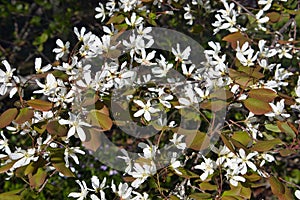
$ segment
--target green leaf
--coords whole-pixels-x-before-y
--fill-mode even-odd
[[[186,135],[186,140],[187,148],[190,148],[197,151],[202,150],[203,150],[209,147],[210,141],[210,140],[209,136],[205,133],[199,131],[191,130],[191,133]],[[182,131],[181,129],[180,132]]]
[[[171,199],[169,200],[180,200],[177,196],[173,195],[172,194],[169,198]]]
[[[34,100],[29,100],[28,99],[27,104],[36,110],[43,111],[48,111],[52,109],[52,103],[50,102],[38,99],[32,99]]]
[[[75,177],[75,176],[70,169],[65,166],[65,163],[52,163],[52,164],[54,168],[65,176],[68,177]]]
[[[268,151],[274,148],[275,146],[283,143],[279,138],[275,138],[277,139],[263,141],[259,141],[253,145],[251,149],[254,151],[263,152]]]
[[[122,23],[125,19],[124,15],[113,15],[106,24],[108,25],[111,24],[116,24],[114,23],[118,24]]]
[[[52,135],[56,135],[60,137],[66,136],[68,131],[68,129],[63,125],[59,124],[59,122],[57,121],[52,121],[48,123],[46,128],[48,132]]]
[[[189,179],[194,178],[199,178],[199,175],[198,175],[193,172],[183,168],[184,167],[179,167],[176,169],[182,173],[181,175],[177,174],[180,175],[178,176]]]
[[[284,133],[285,133],[291,137],[294,138],[296,137],[296,134],[291,126],[293,126],[287,122],[285,122],[277,121],[277,125],[280,130]]]
[[[17,160],[13,161],[9,163],[7,163],[7,164],[0,167],[0,174],[4,173],[11,169],[11,168],[14,164],[16,161]]]
[[[223,143],[226,145],[227,149],[228,147],[231,152],[235,152],[234,148],[232,144],[223,133],[221,134],[220,135],[220,136],[223,142]]]
[[[246,147],[248,146],[252,143],[252,139],[246,131],[237,131],[239,132],[234,132],[233,136],[232,134],[232,139],[233,139],[239,142]]]
[[[211,199],[211,194],[207,193],[194,193],[190,195],[189,194],[189,198],[196,200],[202,200]]]
[[[208,182],[203,182],[199,184],[200,189],[206,191],[204,190],[212,191],[216,191],[218,187],[217,185],[213,185]]]
[[[273,101],[277,96],[277,93],[270,89],[264,88],[260,88],[258,89],[254,89],[250,90],[249,95],[249,97],[263,101],[268,103]]]
[[[3,200],[21,200],[21,196],[19,195],[18,194],[22,192],[25,189],[21,188],[23,189],[19,189],[3,193],[0,194],[0,199]]]
[[[19,111],[15,108],[12,108],[5,111],[5,112],[1,114],[0,119],[0,128],[3,128],[9,125],[15,118],[18,112]]]
[[[20,111],[16,119],[15,120],[16,123],[21,124],[26,123],[24,122],[29,121],[33,118],[34,114],[34,111],[32,109],[28,108],[23,108],[21,109],[20,110]]]
[[[267,103],[258,99],[250,98],[249,98],[244,101],[243,102],[246,108],[250,111],[256,115],[262,115],[271,112],[272,110],[271,106]]]
[[[277,133],[280,133],[281,131],[278,127],[277,125],[270,124],[266,124],[265,127],[267,130]]]

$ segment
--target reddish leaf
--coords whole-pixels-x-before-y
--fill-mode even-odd
[[[267,13],[266,16],[269,17],[269,21],[273,23],[275,23],[279,21],[281,17],[280,13],[276,12],[269,12],[271,13]]]
[[[222,38],[223,41],[227,41],[227,42],[231,43],[231,47],[234,49],[238,48],[237,47],[237,41],[239,41],[239,46],[241,46],[246,42],[250,40],[244,36],[244,35],[240,33],[242,32],[237,32],[230,34]]]
[[[31,188],[38,189],[39,189],[41,185],[42,186],[45,181],[45,180],[47,176],[47,172],[41,168],[40,167],[37,171],[37,173],[32,176],[32,174],[29,174],[29,181]]]
[[[15,108],[12,108],[5,111],[5,112],[1,114],[0,119],[0,128],[3,128],[9,125],[15,118],[18,112],[19,111]]]
[[[66,136],[67,134],[68,129],[63,125],[59,124],[59,122],[57,121],[52,121],[47,124],[47,128],[46,128],[48,132],[52,135],[56,135],[60,137]]]
[[[257,115],[262,115],[271,112],[272,110],[271,106],[267,103],[258,99],[253,98],[249,98],[244,101],[243,102],[246,108],[253,113]]]
[[[104,130],[110,130],[113,124],[111,118],[107,114],[105,109],[101,110],[91,110],[88,116],[89,120],[90,120],[90,124],[94,125],[92,126],[100,127]]]
[[[27,101],[27,104],[33,108],[40,111],[48,111],[52,109],[52,103],[50,102],[38,99],[35,99]]]
[[[87,138],[86,141],[82,142],[84,146],[84,147],[95,152],[97,151],[97,150],[101,145],[101,137],[103,137],[103,134],[100,134],[103,132],[98,132],[100,131],[92,128],[90,128],[88,133],[86,134]]]
[[[266,102],[271,102],[277,97],[277,93],[270,89],[264,88],[260,88],[258,89],[254,89],[250,90],[249,95],[249,97],[253,98]]]

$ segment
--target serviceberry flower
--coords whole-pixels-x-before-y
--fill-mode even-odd
[[[96,7],[95,10],[96,12],[100,12],[96,14],[95,17],[97,19],[102,18],[101,21],[102,23],[104,21],[106,16],[105,15],[105,10],[103,4],[99,2],[99,7]]]
[[[151,106],[151,103],[149,99],[146,104],[140,100],[134,100],[134,104],[135,103],[143,109],[138,110],[133,116],[135,117],[139,117],[143,115],[144,118],[149,122],[151,119],[151,114],[155,113],[159,111],[159,109],[156,109]]]
[[[204,171],[200,177],[200,178],[202,181],[206,180],[208,176],[214,173],[214,170],[216,166],[215,162],[209,158],[204,158],[206,157],[202,156],[204,160],[205,161],[200,164],[201,165],[197,165],[193,168],[198,169],[202,169],[200,170]]]
[[[18,149],[16,152],[12,153],[9,155],[12,160],[17,160],[12,167],[12,169],[16,169],[17,168],[28,165],[31,161],[36,161],[38,160],[38,156],[35,156],[36,150],[35,148],[31,148],[27,150]]]
[[[85,141],[86,139],[86,135],[82,127],[82,126],[91,127],[91,125],[81,120],[80,115],[79,113],[76,117],[76,115],[70,112],[69,113],[70,118],[69,120],[61,119],[59,121],[60,124],[65,125],[70,125],[71,127],[68,132],[67,137],[67,139],[76,134],[80,139],[81,141]]]
[[[64,56],[64,54],[70,53],[69,52],[70,42],[67,41],[65,44],[61,41],[63,40],[57,39],[56,43],[58,46],[58,48],[54,48],[53,51],[53,52],[57,54],[56,56],[56,60],[58,60]]]
[[[290,117],[290,114],[286,113],[284,113],[284,103],[285,99],[281,99],[280,101],[276,103],[276,106],[274,103],[270,103],[268,104],[272,107],[273,111],[265,114],[265,116],[272,117],[280,116],[284,118],[286,118]]]
[[[76,180],[76,183],[80,186],[81,192],[71,192],[68,196],[68,197],[77,198],[77,200],[81,200],[85,199],[88,193],[88,189],[86,184],[85,181],[80,182],[79,180]]]

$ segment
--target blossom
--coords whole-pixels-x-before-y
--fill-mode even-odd
[[[285,99],[281,99],[280,101],[276,103],[276,105],[273,103],[269,103],[269,104],[272,108],[273,111],[265,114],[265,116],[272,117],[278,116],[282,116],[282,117],[286,118],[290,117],[290,114],[286,113],[284,113],[284,103]]]
[[[1,131],[0,134],[3,139],[0,139],[0,150],[3,150],[4,148],[5,153],[10,154],[11,154],[11,151],[9,147],[8,140],[3,133],[3,131]]]
[[[77,27],[74,27],[74,32],[77,37],[79,41],[87,41],[92,34],[91,32],[85,33],[86,29],[85,27],[82,27],[80,31],[80,34]]]
[[[63,57],[65,53],[69,53],[70,42],[67,41],[65,44],[61,41],[63,40],[58,39],[57,38],[56,43],[58,46],[58,48],[54,48],[53,51],[53,52],[57,54],[56,56],[56,60],[57,60]]]
[[[135,58],[136,62],[140,63],[140,64],[148,66],[153,65],[154,65],[156,64],[149,61],[152,60],[155,56],[156,51],[155,50],[151,52],[147,55],[145,49],[141,49],[141,54],[142,58]]]
[[[264,5],[263,9],[261,10],[265,11],[269,10],[271,7],[273,0],[259,0],[258,3],[260,5]]]
[[[130,22],[128,18],[125,18],[126,25],[127,24],[130,26],[134,27],[142,23],[143,19],[142,17],[138,17],[137,19],[136,13],[132,13],[130,20]]]
[[[200,170],[204,171],[200,177],[200,178],[202,181],[206,180],[208,176],[214,173],[214,169],[216,166],[215,162],[209,158],[204,158],[206,157],[202,156],[204,160],[205,161],[200,164],[201,165],[197,165],[193,168],[198,169],[202,169]]]
[[[230,184],[236,187],[238,186],[238,182],[245,182],[246,180],[243,176],[237,175],[239,174],[239,170],[241,169],[238,168],[236,168],[232,170],[230,169],[229,168],[226,172],[226,175],[225,175],[227,179],[229,179]]]
[[[156,169],[155,165],[146,165],[146,164],[142,166],[138,163],[135,163],[133,169],[135,170],[130,172],[129,171],[129,176],[130,175],[135,178],[137,178],[131,183],[132,187],[137,188],[150,176],[155,174],[156,173]]]
[[[83,151],[79,149],[81,148],[77,147],[66,147],[64,153],[64,158],[66,167],[69,167],[69,162],[68,158],[70,157],[74,160],[77,165],[79,164],[79,162],[78,158],[76,154],[77,153],[84,155],[86,153]]]
[[[102,18],[101,21],[102,23],[104,21],[106,16],[105,15],[105,10],[103,4],[99,2],[99,7],[96,7],[95,10],[96,12],[100,12],[96,14],[95,17],[97,19]]]
[[[296,190],[295,193],[294,193],[297,199],[300,199],[300,190]]]
[[[116,186],[112,180],[111,187],[112,191],[117,194],[120,198],[124,200],[128,200],[131,196],[132,191],[132,187],[129,187],[127,183],[121,183],[118,185],[118,189],[117,191]]]
[[[239,156],[241,156],[236,158],[236,162],[239,163],[240,171],[241,174],[243,175],[247,173],[247,166],[251,168],[254,171],[258,170],[257,169],[256,165],[252,162],[249,160],[258,154],[257,152],[249,153],[246,157],[246,154],[244,150],[245,149],[239,149]]]
[[[58,85],[58,83],[56,79],[53,74],[48,74],[46,78],[46,82],[47,83],[43,84],[38,80],[36,80],[37,85],[43,89],[41,90],[34,91],[34,93],[41,93],[47,95],[54,93]]]
[[[189,63],[188,60],[188,59],[190,55],[191,50],[190,46],[186,47],[186,48],[182,53],[180,50],[180,44],[177,43],[177,47],[176,51],[173,47],[172,50],[172,52],[175,57],[175,61],[177,61],[185,63]]]
[[[190,25],[194,24],[193,23],[194,18],[191,13],[191,8],[189,4],[188,4],[182,8],[187,12],[184,14],[184,19],[188,20],[187,24]]]
[[[72,192],[67,196],[70,197],[77,198],[77,200],[81,200],[85,199],[88,193],[88,189],[86,184],[85,181],[80,182],[79,180],[76,180],[76,183],[80,186],[81,192]]]
[[[83,126],[91,127],[91,125],[87,123],[82,121],[79,116],[79,113],[77,116],[72,113],[69,112],[70,119],[69,120],[61,119],[59,121],[60,124],[65,125],[67,125],[66,124],[71,126],[67,134],[67,139],[74,135],[76,133],[78,137],[79,137],[81,141],[85,141],[86,137],[86,135],[82,127]]]
[[[51,65],[51,64],[46,65],[45,67],[41,68],[42,60],[41,58],[36,58],[35,61],[35,69],[37,73],[44,73],[50,70],[52,66]]]
[[[92,176],[92,180],[91,178],[92,183],[93,191],[97,193],[100,193],[101,200],[105,200],[106,198],[105,199],[105,194],[103,190],[107,187],[105,187],[106,181],[106,177],[104,177],[103,182],[102,180],[101,185],[99,179],[97,176]],[[97,198],[99,199],[98,196]],[[94,198],[95,200],[95,197]]]
[[[134,100],[134,104],[135,103],[142,108],[143,109],[141,109],[136,112],[135,112],[133,116],[135,117],[139,117],[143,115],[144,118],[148,121],[152,120],[151,119],[151,114],[155,113],[159,111],[159,109],[154,109],[156,108],[151,107],[151,103],[149,99],[146,104],[140,100]]]
[[[17,69],[11,68],[11,67],[7,60],[3,60],[5,61],[2,61],[2,63],[5,67],[6,71],[5,73],[4,71],[0,69],[0,82],[3,83],[9,83],[12,77],[13,77],[13,72]]]
[[[151,158],[150,159],[154,158],[157,151],[158,147],[154,145],[149,146],[149,145],[142,142],[141,141],[138,145],[139,147],[143,149],[143,153],[144,153],[143,157],[147,159]]]
[[[254,62],[257,58],[258,52],[254,55],[253,56],[254,51],[253,50],[251,51],[247,54],[247,59],[244,54],[240,53],[237,53],[236,55],[239,61],[240,61],[242,65],[247,66],[253,66],[254,64]]]
[[[186,143],[184,142],[182,142],[182,140],[184,136],[185,135],[180,135],[179,138],[177,133],[174,133],[173,138],[169,141],[171,142],[179,149],[180,149],[184,150],[186,147]]]
[[[35,156],[36,150],[35,148],[31,148],[27,150],[17,150],[16,152],[12,153],[9,155],[12,160],[17,160],[12,167],[13,169],[28,165],[31,161],[37,161],[38,159],[39,158]]]

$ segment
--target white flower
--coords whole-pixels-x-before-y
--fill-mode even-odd
[[[289,59],[291,59],[294,57],[288,52],[293,48],[289,48],[287,49],[286,47],[282,46],[281,48],[277,50],[278,54],[278,57],[281,59],[283,56]]]
[[[242,176],[238,175],[239,171],[239,168],[236,168],[233,170],[228,169],[225,176],[226,176],[227,179],[229,179],[230,184],[236,187],[238,186],[238,182],[244,182],[247,180]]]
[[[149,195],[145,192],[142,193],[144,194],[141,194],[137,192],[133,191],[132,193],[136,195],[136,196],[131,199],[132,200],[148,200],[149,199]]]
[[[36,73],[44,73],[50,70],[52,66],[51,65],[51,64],[46,65],[45,67],[41,68],[42,60],[41,58],[36,58],[35,61],[35,67]]]
[[[70,157],[74,160],[77,165],[79,164],[79,162],[78,158],[76,154],[77,153],[84,155],[86,153],[83,151],[79,149],[81,148],[77,147],[70,147],[72,148],[66,147],[64,153],[64,158],[66,167],[69,167],[69,162],[68,158]]]
[[[76,134],[77,132],[77,135],[80,139],[81,141],[85,141],[86,137],[85,133],[81,126],[84,126],[91,127],[91,125],[87,123],[82,121],[79,116],[79,113],[77,116],[69,112],[70,119],[69,120],[61,119],[59,121],[60,124],[65,125],[67,124],[71,126],[71,127],[68,132],[67,137],[67,139]]]
[[[80,34],[77,27],[74,27],[74,32],[76,35],[79,41],[87,41],[92,34],[91,32],[85,33],[86,29],[85,27],[82,27],[80,31]]]
[[[2,139],[4,140],[0,139],[0,150],[3,150],[4,148],[5,153],[9,154],[7,155],[11,154],[11,150],[10,150],[8,142],[8,139],[4,136],[3,131],[0,132],[2,138],[4,138]]]
[[[193,20],[194,18],[191,13],[191,8],[189,4],[188,4],[184,7],[183,7],[186,12],[184,15],[184,19],[188,20],[187,24],[190,25],[194,24],[193,23]]]
[[[150,62],[150,60],[152,60],[155,56],[156,51],[155,50],[151,52],[147,55],[146,56],[146,52],[144,48],[142,49],[141,50],[141,54],[142,58],[135,58],[136,62],[140,63],[140,64],[148,66],[153,65],[157,65],[154,63]]]
[[[12,69],[10,65],[7,60],[3,60],[5,61],[2,61],[2,63],[5,67],[6,71],[5,73],[4,71],[0,69],[0,83],[9,83],[13,75],[13,72],[17,69]]]
[[[105,200],[106,198],[105,199],[105,194],[103,190],[107,187],[105,186],[106,182],[106,177],[104,177],[103,182],[102,180],[101,185],[99,179],[97,176],[92,176],[92,180],[91,178],[92,183],[93,191],[97,193],[100,193],[101,200]],[[99,199],[98,196],[97,198]],[[92,196],[91,197],[92,199]]]
[[[247,56],[247,58],[243,55],[245,54],[239,53],[237,53],[236,56],[243,66],[253,66],[254,64],[254,62],[257,58],[258,52],[254,55],[253,56],[254,50],[252,50],[252,52],[251,50]]]
[[[77,198],[77,200],[81,200],[85,199],[88,193],[88,189],[86,184],[85,181],[82,181],[82,183],[78,180],[76,180],[76,183],[80,186],[81,192],[72,192],[67,196],[70,197]]]
[[[106,16],[105,15],[105,10],[103,4],[99,2],[99,7],[96,7],[95,10],[96,12],[100,12],[96,14],[95,17],[97,19],[102,18],[101,21],[102,23],[104,21]]]
[[[150,144],[152,145],[150,147],[149,145],[142,142],[141,141],[138,145],[139,147],[143,149],[143,153],[144,153],[143,157],[147,159],[150,159],[148,158],[153,159],[155,157],[158,147],[154,145]]]
[[[182,174],[177,168],[182,166],[180,162],[180,161],[177,160],[177,156],[178,157],[176,152],[173,152],[172,155],[171,160],[171,164],[170,166],[177,174],[182,175]]]
[[[113,181],[112,179],[111,187],[112,191],[117,195],[123,200],[129,200],[131,196],[132,191],[132,187],[129,187],[127,183],[121,183],[118,185],[118,189],[117,191],[116,186]]]
[[[266,11],[270,9],[272,4],[273,0],[259,0],[258,3],[260,5],[265,5],[263,9],[263,11]]]
[[[300,199],[300,190],[296,190],[295,193],[294,193],[297,199]]]
[[[130,26],[134,27],[142,23],[143,19],[142,17],[138,17],[137,19],[136,13],[132,13],[130,20],[130,22],[128,18],[125,18],[125,22]]]
[[[204,172],[200,177],[200,178],[202,181],[206,180],[208,176],[214,173],[214,169],[216,166],[215,162],[209,158],[204,158],[206,157],[202,156],[204,160],[205,161],[200,164],[201,165],[197,165],[193,168],[198,169],[200,169],[204,171]]]
[[[257,169],[256,165],[252,162],[249,160],[258,154],[257,152],[249,153],[246,157],[246,154],[244,150],[245,149],[239,149],[239,156],[241,156],[236,158],[236,162],[240,164],[240,173],[243,175],[247,173],[247,166],[251,168],[254,171],[258,170]]]
[[[58,46],[58,48],[54,48],[53,51],[53,52],[57,54],[56,56],[56,60],[60,59],[61,58],[62,58],[65,53],[69,53],[70,42],[67,41],[65,44],[61,41],[63,40],[57,39],[56,43]]]
[[[184,136],[185,135],[180,135],[179,138],[177,133],[174,133],[173,138],[169,141],[171,142],[179,149],[180,149],[184,150],[186,147],[186,143],[184,142],[182,142],[182,140]]]
[[[38,80],[36,80],[37,85],[43,89],[41,90],[34,91],[34,93],[41,93],[47,95],[53,94],[55,91],[58,85],[58,83],[56,79],[52,73],[48,74],[46,78],[46,82],[47,83],[43,84]]]
[[[190,46],[186,47],[186,48],[182,53],[180,50],[180,44],[177,43],[177,49],[176,51],[173,47],[172,50],[173,55],[175,55],[176,59],[175,57],[175,61],[183,62],[184,63],[189,63],[188,60],[188,59],[190,55],[191,50]]]
[[[290,114],[284,113],[284,103],[285,99],[284,99],[280,100],[280,101],[276,103],[276,106],[274,103],[270,103],[268,104],[272,107],[273,111],[273,112],[266,113],[265,116],[272,117],[278,116],[282,116],[282,117],[286,118],[290,117]]]
[[[141,100],[134,100],[134,104],[135,103],[141,107],[143,109],[138,110],[133,116],[135,117],[139,117],[143,115],[144,118],[148,121],[152,120],[151,119],[151,114],[149,113],[155,113],[159,111],[159,109],[156,109],[152,107],[151,106],[150,100],[149,99],[145,105]]]
[[[19,160],[15,162],[12,168],[17,168],[28,165],[31,161],[37,161],[38,159],[39,158],[34,156],[36,151],[36,149],[35,148],[31,148],[26,151],[27,150],[20,150],[10,154],[11,155],[9,155],[12,160]]]
[[[146,164],[142,166],[138,163],[135,163],[133,169],[136,171],[133,171],[129,172],[129,176],[130,175],[135,178],[137,178],[132,182],[131,186],[135,188],[137,188],[150,176],[154,175],[156,173],[156,169],[155,165],[146,165]]]

